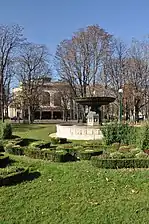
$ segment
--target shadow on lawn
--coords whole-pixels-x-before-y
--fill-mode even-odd
[[[39,178],[41,176],[40,172],[34,171],[35,172],[30,172],[26,177],[24,180],[25,181],[33,181],[35,179]]]
[[[36,172],[30,172],[26,175],[21,176],[17,179],[13,179],[10,181],[2,182],[4,183],[0,186],[9,186],[7,187],[12,186],[14,186],[18,184],[23,182],[32,181],[40,177],[41,176],[40,172],[34,171]]]
[[[35,130],[47,128],[47,126],[46,125],[42,126],[44,125],[30,124],[32,125],[24,124],[13,124],[13,127],[16,132],[19,131],[19,132],[23,132],[33,130]]]

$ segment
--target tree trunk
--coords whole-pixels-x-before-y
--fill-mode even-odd
[[[86,123],[85,108],[85,106],[83,106],[82,110],[83,108],[82,115],[82,123]]]
[[[33,123],[35,118],[34,113],[35,112],[31,111],[31,125]]]
[[[78,103],[77,108],[77,120],[79,124],[80,121],[80,107]]]
[[[6,105],[5,113],[5,117],[8,118],[8,105]]]
[[[135,105],[135,122],[139,122],[139,109],[137,105]]]
[[[31,109],[29,105],[28,108],[28,123],[31,124]]]
[[[40,118],[38,119],[42,120],[42,109],[40,107]]]
[[[1,121],[4,122],[4,93],[3,82],[3,78],[1,74],[1,78],[0,83],[1,81],[0,85],[1,89],[0,87],[1,94],[0,92],[1,98],[1,106],[0,111],[1,109],[0,113],[1,111]]]
[[[73,120],[73,101],[74,100],[70,99],[70,120]]]

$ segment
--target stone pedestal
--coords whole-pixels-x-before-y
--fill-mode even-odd
[[[87,116],[87,125],[91,126],[98,125],[99,125],[99,116],[96,112],[90,111]]]

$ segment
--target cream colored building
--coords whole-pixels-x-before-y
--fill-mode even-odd
[[[67,109],[64,107],[64,99],[63,94],[65,94],[64,90],[65,91],[68,90],[68,85],[64,83],[60,82],[46,82],[44,83],[43,92],[43,102],[39,109],[35,112],[35,119],[64,119],[64,115],[65,111],[63,110]],[[10,104],[8,111],[8,116],[11,118],[18,117],[22,118],[23,116],[23,112],[21,106],[15,105],[14,101],[11,101],[14,103]],[[13,91],[13,97],[16,98],[19,94],[21,91],[21,85],[20,87],[14,88]],[[67,104],[68,114],[69,112],[70,104],[69,99]],[[69,93],[68,96],[69,98]]]

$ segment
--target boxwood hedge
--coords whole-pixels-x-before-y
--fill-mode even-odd
[[[139,159],[135,158],[125,159],[102,159],[97,156],[96,157],[92,157],[91,159],[92,165],[93,165],[99,168],[113,169],[122,168],[149,168],[149,159],[141,159],[143,158]]]
[[[42,159],[51,161],[56,162],[62,162],[73,161],[75,160],[75,156],[74,156],[69,153],[65,151],[60,150],[60,151],[49,150],[45,149],[41,150],[37,149],[27,149],[24,151],[26,156],[28,156],[32,158],[38,159]]]

